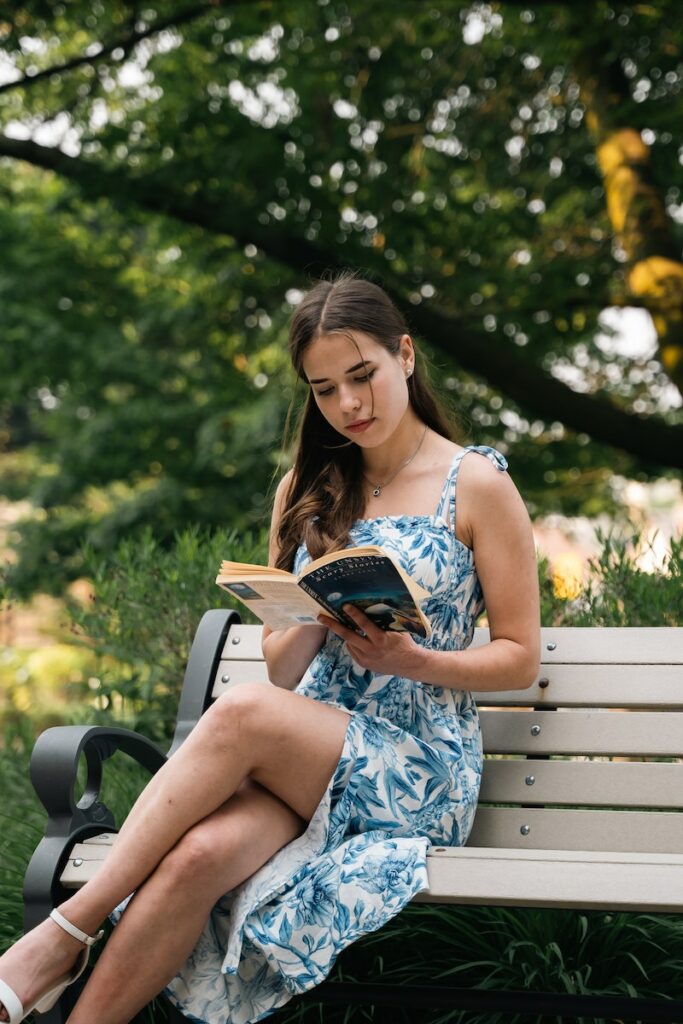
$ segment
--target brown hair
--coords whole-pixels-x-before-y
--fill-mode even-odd
[[[291,570],[298,545],[304,542],[312,558],[348,546],[350,527],[364,512],[364,499],[361,449],[331,427],[320,411],[310,388],[297,427],[296,451],[291,482],[283,503],[278,535],[279,552],[276,567]],[[383,289],[353,271],[344,270],[327,280],[320,280],[303,298],[292,317],[289,335],[290,358],[298,377],[307,383],[303,367],[303,356],[308,346],[320,336],[358,331],[369,335],[393,355],[399,355],[401,335],[410,333],[403,317]],[[430,387],[423,355],[416,353],[414,371],[407,381],[410,405],[421,421],[444,437],[452,439],[453,430],[447,415]]]

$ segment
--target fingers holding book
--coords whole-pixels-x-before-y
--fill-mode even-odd
[[[318,621],[344,640],[354,661],[362,667],[378,673],[419,679],[420,667],[425,653],[423,648],[417,645],[409,632],[381,628],[359,609],[352,605],[346,603],[342,609],[356,625],[357,629],[352,630],[330,616],[324,614],[318,615]]]

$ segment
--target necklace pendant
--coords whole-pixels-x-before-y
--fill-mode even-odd
[[[379,497],[381,493],[381,485],[378,485],[373,489],[372,493],[374,497]]]

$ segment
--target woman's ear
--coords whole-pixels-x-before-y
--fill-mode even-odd
[[[400,357],[402,366],[405,372],[412,371],[414,366],[415,356],[412,338],[407,334],[403,334],[400,340]]]

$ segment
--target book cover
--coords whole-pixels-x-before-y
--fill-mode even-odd
[[[304,572],[298,584],[333,616],[355,631],[358,626],[342,611],[342,605],[349,603],[357,607],[383,630],[408,631],[426,639],[432,633],[428,622],[420,610],[403,577],[390,557],[382,554],[353,555],[345,551],[344,557]]]

